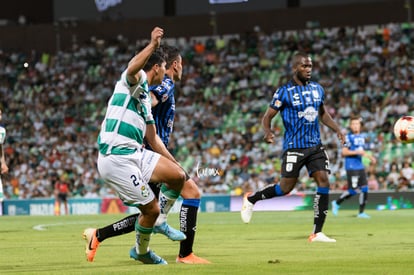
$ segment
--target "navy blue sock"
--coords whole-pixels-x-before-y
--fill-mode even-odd
[[[359,201],[359,213],[363,213],[365,209],[366,204],[368,197],[368,188],[367,186],[363,186],[361,189],[361,191]]]
[[[281,189],[280,184],[273,184],[275,185],[270,185],[258,191],[252,195],[248,197],[248,200],[253,204],[260,200],[269,199],[278,196],[284,196],[285,194]]]
[[[138,218],[139,214],[138,213],[129,216],[118,221],[112,224],[102,228],[97,229],[96,235],[99,242],[101,242],[108,238],[121,235],[127,233],[129,233],[135,231],[135,223]]]
[[[317,192],[314,198],[314,232],[312,233],[316,233],[321,232],[326,218],[327,210],[328,212],[329,200],[329,187],[317,187]]]
[[[197,216],[198,211],[200,203],[200,199],[184,199],[181,206],[180,215],[180,231],[186,235],[186,240],[180,241],[180,246],[179,257],[185,257],[193,252],[193,245],[195,237]]]

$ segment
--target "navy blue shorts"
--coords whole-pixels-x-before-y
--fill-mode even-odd
[[[325,149],[323,145],[319,145],[310,148],[300,149],[289,149],[285,151],[282,157],[282,167],[281,171],[282,177],[287,178],[298,178],[301,170],[303,166],[307,166],[306,167],[310,176],[312,176],[312,173],[318,171],[325,171],[330,172],[329,158]]]
[[[346,172],[348,185],[348,189],[355,189],[364,186],[368,184],[367,179],[366,173],[364,169],[360,169],[362,170],[347,170]]]

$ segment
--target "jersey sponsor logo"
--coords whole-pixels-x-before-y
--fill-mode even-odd
[[[298,117],[301,118],[303,117],[304,118],[308,121],[310,122],[314,122],[316,119],[318,115],[318,113],[313,106],[309,106],[311,107],[307,107],[304,111],[298,112]]]
[[[291,97],[295,100],[292,101],[292,105],[295,106],[301,105],[303,103],[300,101],[300,97],[298,93],[296,93]]]
[[[363,147],[365,144],[365,138],[361,136],[354,136],[353,142],[356,147],[359,147],[355,149],[363,149]]]
[[[158,86],[154,89],[156,90],[152,90],[160,94],[162,92],[163,88],[163,85],[165,84],[163,84]]]
[[[172,86],[171,84],[165,81],[163,81],[161,85],[163,87],[167,90],[170,90]]]
[[[288,155],[286,159],[286,162],[289,163],[297,163],[297,156],[293,156],[289,155],[291,156]]]
[[[287,154],[289,157],[291,155],[304,156],[304,154],[299,152],[296,152],[288,151]]]

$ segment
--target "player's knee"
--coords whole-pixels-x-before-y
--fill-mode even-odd
[[[183,185],[184,185],[184,184],[186,180],[186,176],[185,172],[181,169],[179,171],[178,182]]]
[[[178,186],[182,187],[184,185],[185,179],[185,172],[181,169],[177,169],[174,173],[170,175],[170,178],[166,183],[169,188],[173,188],[174,190],[173,186]]]
[[[185,183],[182,190],[181,194],[183,198],[188,199],[200,199],[201,197],[201,193],[197,185],[194,180],[190,179],[188,179]]]
[[[138,207],[141,213],[141,216],[145,219],[154,219],[154,221],[157,219],[160,213],[160,210],[158,202],[155,198],[154,200],[153,200],[149,203],[145,205],[142,205]]]
[[[297,179],[289,178],[290,179],[284,178],[283,178],[279,184],[275,184],[275,190],[277,195],[278,193],[278,196],[286,195],[290,193],[292,191],[296,184]]]

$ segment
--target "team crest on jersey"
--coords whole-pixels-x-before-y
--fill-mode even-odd
[[[286,166],[286,170],[287,172],[291,172],[293,169],[293,164],[291,163],[287,163]]]
[[[319,99],[319,92],[316,90],[312,90],[312,94],[315,99]]]
[[[141,186],[141,193],[143,197],[148,197],[149,195],[149,191],[145,186]]]

